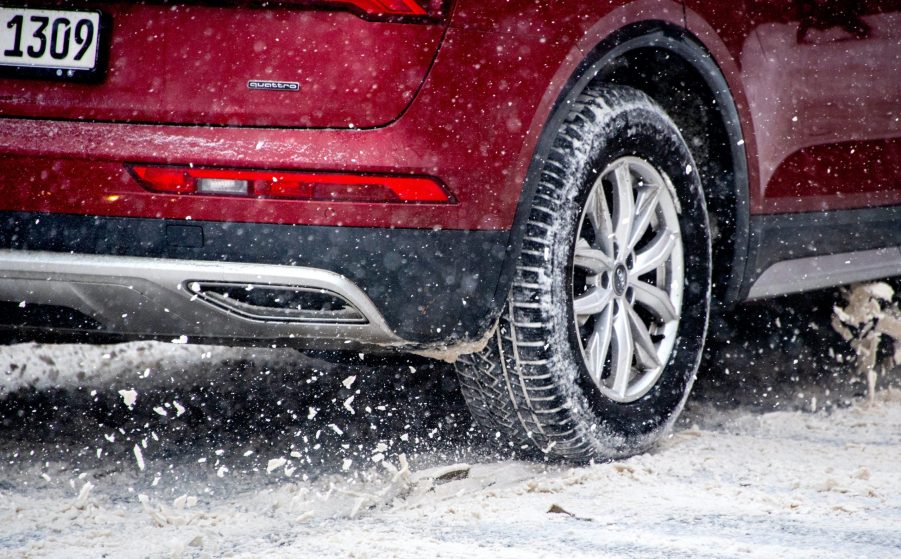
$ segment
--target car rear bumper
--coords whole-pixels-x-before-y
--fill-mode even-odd
[[[347,278],[334,273],[312,268],[115,256],[1,250],[0,256],[0,300],[19,301],[22,309],[32,305],[51,305],[71,309],[89,317],[105,331],[123,335],[186,338],[226,339],[233,338],[321,340],[326,343],[350,339],[366,344],[385,345],[402,345],[404,340],[393,334],[369,298]],[[232,285],[248,290],[274,287],[325,294],[343,303],[341,310],[308,310],[305,315],[286,316],[270,307],[248,305],[236,300],[212,298],[214,286]]]
[[[42,323],[41,328],[80,330],[138,338],[187,336],[198,341],[261,341],[301,347],[354,348],[361,346],[393,346],[411,349],[470,343],[481,338],[489,329],[502,303],[495,295],[505,256],[507,233],[304,226],[81,216],[12,212],[0,214],[0,301],[6,302],[0,323],[28,326],[14,311],[32,305],[52,305],[76,311],[91,320],[84,326]],[[275,289],[286,295],[287,303],[257,303],[226,296],[238,288],[266,296]],[[301,308],[311,296],[321,308]]]

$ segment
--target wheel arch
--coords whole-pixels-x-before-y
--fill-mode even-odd
[[[718,305],[731,306],[738,302],[749,246],[749,185],[748,164],[738,110],[724,75],[704,45],[686,30],[669,23],[658,21],[645,21],[623,27],[598,43],[583,59],[560,92],[541,133],[528,169],[518,204],[509,243],[509,253],[495,297],[504,301],[512,281],[534,195],[545,159],[550,151],[557,130],[568,113],[573,102],[590,84],[607,83],[629,86],[642,91],[662,106],[681,130],[698,165],[714,229],[714,297]]]

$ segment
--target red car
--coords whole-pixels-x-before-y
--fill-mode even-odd
[[[479,424],[517,446],[576,461],[638,453],[661,437],[685,403],[701,355],[711,302],[737,313],[745,301],[901,273],[901,3],[896,0],[575,1],[371,0],[171,0],[2,0],[0,15],[0,320],[16,338],[155,339],[364,351],[391,350],[455,359],[465,395]]]

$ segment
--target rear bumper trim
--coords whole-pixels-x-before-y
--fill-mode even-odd
[[[393,346],[405,345],[405,341],[393,333],[369,297],[354,283],[342,275],[321,269],[281,265],[168,259],[122,256],[74,254],[37,251],[0,250],[0,300],[30,304],[51,304],[71,308],[93,318],[102,325],[105,332],[137,336],[183,336],[213,339],[304,339],[324,347],[340,345],[348,341],[370,345]],[[349,311],[364,319],[353,322],[334,320],[335,311],[323,312],[318,321],[315,314],[307,314],[303,320],[259,319],[229,309],[227,305],[212,304],[189,287],[197,282],[210,283],[245,284],[249,287],[266,286],[293,287],[306,292],[320,292],[344,301]]]

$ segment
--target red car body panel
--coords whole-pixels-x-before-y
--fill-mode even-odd
[[[83,2],[76,7],[80,10],[99,10],[112,20],[109,36],[109,70],[101,83],[64,83],[0,80],[0,114],[7,116],[34,116],[42,118],[154,123],[304,127],[374,127],[393,121],[414,97],[432,63],[444,31],[444,25],[367,21],[351,13],[303,9],[189,5],[176,6],[127,2]],[[253,91],[246,86],[251,79],[299,83],[298,91]],[[73,8],[70,1],[58,7]]]
[[[705,43],[723,69],[742,115],[752,176],[749,195],[752,215],[833,210],[901,204],[901,56],[897,55],[901,41],[901,2],[895,0],[815,2],[746,0],[739,8],[718,3],[687,0],[687,27]]]

